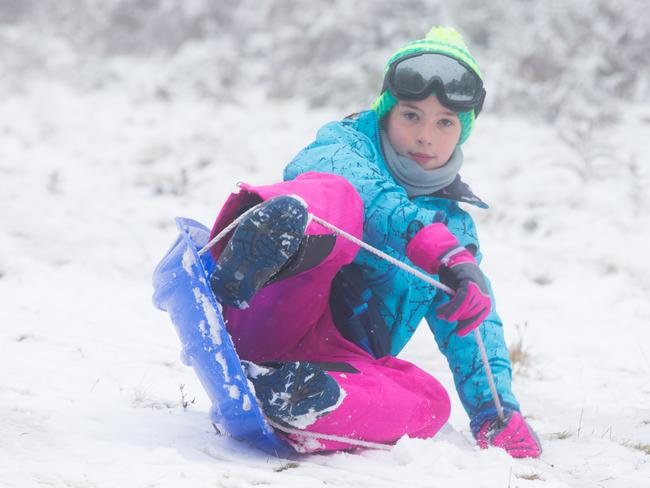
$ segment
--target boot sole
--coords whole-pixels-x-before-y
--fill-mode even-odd
[[[216,269],[210,279],[213,292],[222,303],[242,309],[247,308],[250,300],[282,267],[298,249],[308,222],[308,213],[303,200],[290,196],[280,196],[269,200],[256,209],[240,223],[217,263]]]
[[[293,428],[304,428],[337,408],[344,398],[345,394],[333,377],[317,366],[308,362],[297,361],[283,364],[280,368],[251,379],[255,388],[257,397],[266,416],[275,422]]]

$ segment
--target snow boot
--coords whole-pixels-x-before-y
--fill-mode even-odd
[[[259,205],[238,225],[223,252],[218,258],[215,269],[210,278],[210,285],[218,300],[223,304],[242,309],[247,308],[250,299],[278,273],[298,249],[308,223],[308,214],[305,202],[298,197],[282,195],[270,199]]]
[[[276,423],[293,428],[303,429],[313,423],[319,418],[336,409],[345,397],[345,393],[332,376],[315,364],[303,361],[277,363],[278,368],[271,368],[257,365],[247,361],[242,361],[248,377],[254,385],[256,396],[266,416]]]

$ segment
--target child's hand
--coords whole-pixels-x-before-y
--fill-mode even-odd
[[[456,333],[460,336],[464,336],[481,324],[491,310],[491,300],[486,281],[472,254],[462,246],[443,223],[435,223],[425,227],[418,232],[409,243],[407,247],[407,255],[414,264],[431,273],[438,274],[441,282],[456,291],[449,301],[436,309],[439,317],[450,322],[457,321]]]
[[[456,253],[439,267],[439,277],[441,282],[456,291],[449,301],[437,308],[437,316],[450,322],[458,321],[455,331],[460,336],[464,336],[481,324],[491,310],[491,299],[484,276],[473,257],[465,248],[459,246]]]
[[[507,415],[504,424],[498,419],[485,421],[476,435],[478,445],[483,449],[493,446],[503,448],[514,458],[536,458],[540,456],[542,451],[541,444],[535,432],[523,418],[519,412],[514,411]]]

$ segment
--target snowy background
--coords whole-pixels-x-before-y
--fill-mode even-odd
[[[176,486],[373,487],[650,487],[650,267],[647,256],[650,227],[650,33],[643,0],[548,2],[461,0],[447,3],[421,0],[368,1],[254,0],[0,0],[0,487],[172,487]],[[402,439],[390,452],[337,453],[290,461],[268,457],[215,433],[207,418],[209,402],[192,371],[179,362],[179,343],[168,317],[151,306],[151,272],[175,237],[174,216],[183,215],[210,224],[235,182],[267,183],[279,180],[283,166],[327,122],[367,107],[377,94],[384,62],[399,44],[422,36],[434,24],[452,24],[463,32],[486,77],[488,101],[465,148],[464,178],[492,208],[486,211],[469,208],[477,221],[485,255],[484,268],[492,280],[515,361],[514,387],[527,417],[541,437],[545,450],[540,460],[515,461],[499,450],[480,451],[473,446],[466,417],[453,391],[451,376],[426,327],[421,328],[402,356],[435,374],[453,393],[452,430],[433,440]]]

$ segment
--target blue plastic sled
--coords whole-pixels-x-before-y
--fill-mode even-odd
[[[230,336],[225,327],[220,308],[209,285],[208,277],[216,264],[208,252],[200,257],[197,252],[209,241],[209,230],[198,222],[185,218],[177,218],[176,223],[180,235],[155,270],[153,277],[154,292],[153,301],[155,306],[169,313],[182,343],[181,361],[193,368],[212,402],[210,419],[220,431],[271,454],[286,457],[295,452],[287,443],[277,436],[258,406],[254,393],[249,384]]]

